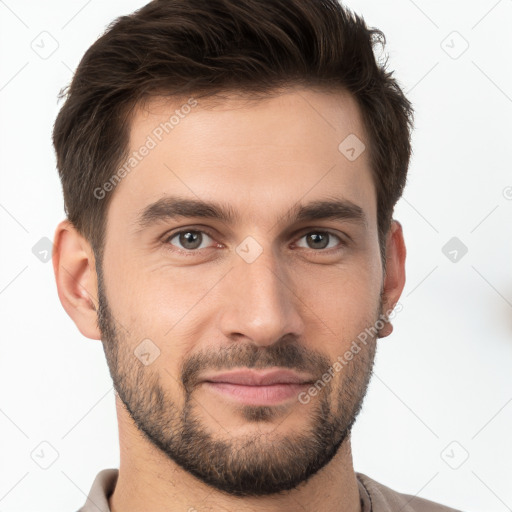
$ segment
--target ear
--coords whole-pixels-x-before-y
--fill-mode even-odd
[[[91,339],[101,339],[101,333],[97,324],[97,279],[94,254],[90,245],[85,238],[81,236],[69,220],[63,220],[57,227],[54,237],[54,244],[52,260],[59,298],[64,308],[84,336]]]
[[[392,311],[399,300],[405,284],[405,265],[406,251],[401,223],[393,219],[391,225],[387,238],[386,247],[386,269],[383,287],[383,314]],[[393,330],[393,326],[389,319],[379,333],[379,337],[387,337]]]

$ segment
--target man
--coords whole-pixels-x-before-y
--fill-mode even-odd
[[[353,469],[349,436],[370,382],[377,340],[392,333],[390,318],[405,285],[405,252],[402,227],[391,215],[404,188],[409,160],[413,109],[393,77],[376,63],[372,46],[384,37],[334,0],[159,0],[150,3],[132,15],[119,18],[83,56],[54,127],[54,139],[67,216],[55,232],[54,267],[60,300],[84,337],[101,340],[115,388],[121,451],[120,468],[99,472],[82,511],[324,511],[328,512],[449,511],[453,509],[392,490]]]

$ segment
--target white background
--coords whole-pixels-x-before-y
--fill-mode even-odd
[[[397,205],[395,216],[403,225],[407,248],[407,283],[401,299],[403,309],[394,320],[395,332],[379,342],[374,378],[352,435],[355,469],[400,492],[414,494],[467,511],[504,512],[512,509],[512,137],[511,1],[353,0],[348,5],[386,35],[389,64],[416,109],[416,127],[413,137],[414,153],[405,195]],[[0,306],[1,310],[0,405],[0,511],[76,511],[83,503],[97,471],[120,464],[113,389],[100,342],[84,338],[62,308],[57,295],[51,262],[42,263],[31,250],[43,236],[52,240],[56,225],[65,215],[51,139],[52,126],[59,107],[56,100],[59,89],[68,84],[81,56],[113,19],[141,7],[145,1],[51,0],[44,1],[0,0],[0,165],[1,179],[0,202]],[[31,48],[45,30],[58,42],[58,49],[45,60]],[[455,236],[469,251],[454,263],[441,250]],[[47,470],[36,464],[52,461],[48,442],[59,456]]]

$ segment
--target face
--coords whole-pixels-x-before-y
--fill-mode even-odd
[[[383,276],[377,235],[376,196],[366,150],[354,161],[337,148],[352,133],[368,146],[356,102],[347,94],[295,89],[261,101],[247,102],[233,96],[214,105],[202,100],[190,109],[181,104],[154,100],[134,115],[130,141],[131,152],[153,146],[117,185],[108,211],[104,257],[98,272],[99,325],[114,386],[136,426],[156,448],[191,474],[221,491],[240,496],[271,494],[298,486],[331,461],[348,434],[360,410],[372,370],[376,339],[369,335],[362,344],[361,333],[375,324],[383,310]],[[169,133],[157,131],[177,109],[181,113]]]

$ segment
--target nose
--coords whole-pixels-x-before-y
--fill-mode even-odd
[[[278,263],[275,256],[269,250],[263,252],[254,262],[248,263],[241,259],[235,261],[234,266],[223,281],[222,295],[224,299],[221,306],[220,319],[220,325],[223,335],[227,338],[239,341],[243,338],[249,339],[255,345],[268,346],[278,341],[284,336],[302,337],[304,330],[304,323],[300,313],[301,300],[295,295],[294,287],[283,265]]]

